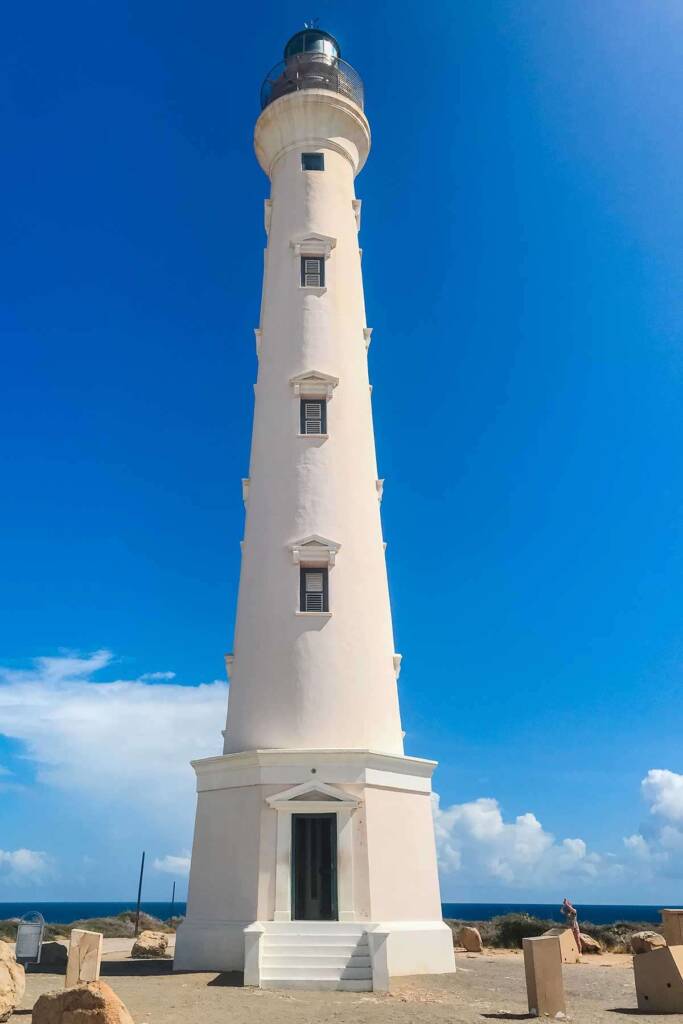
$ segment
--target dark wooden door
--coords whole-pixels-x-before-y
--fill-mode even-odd
[[[293,918],[299,920],[337,920],[337,871],[336,814],[293,814],[292,819],[292,866]]]

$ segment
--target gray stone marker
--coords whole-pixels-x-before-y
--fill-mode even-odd
[[[15,954],[16,960],[24,966],[31,963],[36,964],[40,962],[41,953],[45,923],[44,919],[39,912],[29,912],[20,919],[17,931]]]
[[[532,1015],[554,1017],[560,1014],[566,1014],[566,1004],[562,972],[562,955],[559,936],[543,936],[523,939],[524,962],[529,1011]]]

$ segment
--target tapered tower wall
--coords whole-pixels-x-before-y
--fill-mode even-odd
[[[284,96],[268,106],[255,126],[256,152],[272,183],[269,234],[265,260],[259,356],[245,531],[225,753],[260,748],[360,748],[400,754],[403,750],[394,663],[394,648],[377,485],[377,472],[364,330],[366,326],[353,178],[369,150],[369,128],[358,106],[341,96],[312,89]],[[314,534],[340,546],[329,572],[329,614],[299,614],[299,566],[293,562],[291,545]],[[290,380],[312,370],[337,380],[327,404],[327,438],[299,435],[299,396]],[[313,289],[301,287],[300,260],[318,236],[326,239],[325,286]],[[301,170],[304,151],[324,154],[324,172]]]

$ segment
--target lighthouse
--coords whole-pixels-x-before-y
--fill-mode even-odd
[[[436,762],[405,755],[397,683],[402,657],[395,651],[380,510],[384,486],[376,464],[368,354],[372,331],[366,324],[359,238],[361,207],[353,182],[368,158],[371,140],[360,75],[343,60],[335,37],[317,28],[305,28],[287,41],[283,60],[265,78],[254,136],[256,158],[271,184],[264,211],[266,236],[260,321],[255,330],[258,363],[249,474],[241,483],[246,513],[233,652],[225,657],[231,687],[223,754],[194,762],[198,797],[186,919],[177,936],[175,968],[185,970],[243,970],[246,985],[385,990],[392,975],[454,971],[451,931],[442,920],[431,804],[431,778]]]

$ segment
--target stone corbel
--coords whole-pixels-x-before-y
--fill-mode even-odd
[[[402,654],[396,653],[393,656],[393,663],[396,681],[399,678],[401,669],[402,658]]]
[[[267,235],[269,235],[271,223],[272,209],[273,204],[271,199],[266,199],[264,202],[264,221],[265,231]]]
[[[242,499],[246,508],[248,502],[250,479],[248,478],[242,478],[241,485],[242,483]]]
[[[254,328],[255,341],[256,351],[257,357],[260,357],[262,338],[262,330],[259,326],[259,328]]]
[[[362,200],[356,199],[352,199],[352,206],[355,218],[357,231],[360,231],[361,223],[361,212]]]
[[[294,564],[319,565],[333,567],[335,563],[336,555],[340,549],[341,545],[318,535],[312,535],[290,544],[289,548]]]
[[[230,653],[225,655],[224,657],[225,661],[226,673],[229,682],[232,677],[234,667],[235,659],[234,654]]]
[[[337,243],[337,239],[333,237],[315,233],[295,238],[290,241],[290,245],[296,256],[322,256],[327,259]]]
[[[369,349],[371,341],[372,334],[374,329],[370,327],[366,327],[362,329],[365,343],[366,351]]]
[[[375,484],[378,497],[378,501],[381,503],[382,502],[384,485],[384,479],[378,479]]]

